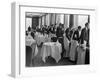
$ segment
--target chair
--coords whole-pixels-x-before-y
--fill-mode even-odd
[[[26,46],[26,66],[28,66],[29,67],[31,62],[32,50],[32,48],[28,46]]]
[[[33,32],[31,32],[31,36],[33,37],[33,40],[35,36]]]
[[[57,37],[53,37],[50,39],[54,42],[58,41],[57,40]]]

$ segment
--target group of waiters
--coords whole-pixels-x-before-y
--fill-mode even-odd
[[[68,39],[70,43],[69,44],[69,48],[71,44],[72,39],[73,40],[74,40],[78,42],[80,44],[86,44],[86,48],[87,46],[88,50],[86,50],[87,55],[86,53],[86,63],[89,63],[89,29],[90,31],[89,27],[89,23],[87,23],[89,22],[85,23],[85,28],[84,26],[83,30],[81,26],[79,26],[76,28],[71,27],[69,26],[65,31],[64,26],[65,25],[60,23],[59,25],[55,24],[53,24],[49,26],[45,25],[43,27],[43,25],[39,28],[40,27],[36,27],[35,30],[34,28],[31,34],[31,35],[34,39],[34,34],[35,32],[39,32],[44,35],[45,34],[55,34],[56,36],[52,38],[52,41],[56,42],[58,40],[62,45],[62,55],[61,53],[62,59],[65,51],[64,46],[64,33],[67,39]],[[26,35],[27,33],[27,32],[32,30],[31,27],[28,27],[28,31],[26,31]]]

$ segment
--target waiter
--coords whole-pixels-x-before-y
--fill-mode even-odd
[[[64,26],[60,23],[58,27],[57,28],[56,35],[58,40],[62,45],[62,50],[61,57],[63,57],[64,50],[64,46],[63,37],[64,32],[62,27]]]
[[[73,40],[79,41],[77,42],[79,43],[80,42],[81,30],[81,26],[78,26],[78,29],[74,32],[73,36]]]
[[[89,23],[86,23],[85,26],[85,28],[83,28],[81,34],[81,39],[80,37],[81,41],[81,44],[86,44],[86,48],[87,46],[86,51],[85,60],[85,64],[89,64],[89,31],[90,31],[89,27]]]

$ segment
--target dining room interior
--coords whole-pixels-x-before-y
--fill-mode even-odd
[[[31,12],[26,12],[25,15],[25,44],[26,52],[25,50],[26,67],[34,67],[51,66],[56,66],[73,65],[86,65],[90,64],[90,46],[89,42],[90,28],[89,24],[90,22],[90,15],[78,14],[57,13],[49,13]]]

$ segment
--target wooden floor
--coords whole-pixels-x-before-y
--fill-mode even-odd
[[[60,59],[58,63],[56,63],[55,59],[54,59],[51,57],[50,56],[46,57],[46,61],[45,64],[42,60],[41,56],[39,55],[41,47],[39,47],[39,52],[37,56],[35,56],[32,62],[32,66],[31,67],[36,67],[49,66],[55,66],[68,65],[75,65],[75,62],[70,61],[68,58],[64,58],[64,57]],[[31,58],[31,53],[32,49],[31,48],[27,46],[26,49],[26,67],[30,67]]]

